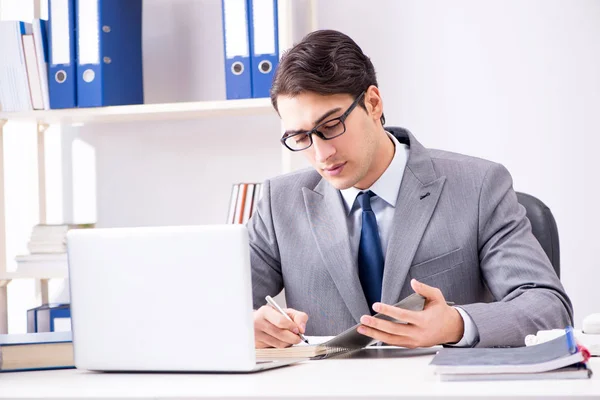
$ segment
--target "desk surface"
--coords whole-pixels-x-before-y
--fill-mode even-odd
[[[590,365],[597,373],[593,379],[585,380],[487,382],[440,382],[429,365],[432,355],[415,355],[401,358],[330,360],[309,361],[287,367],[251,374],[216,374],[96,373],[77,370],[64,370],[12,373],[0,374],[0,399],[17,398],[40,399],[44,398],[113,399],[119,398],[152,399],[204,399],[225,397],[239,399],[291,398],[296,399],[363,399],[386,398],[418,399],[453,397],[460,398],[475,398],[491,396],[498,398],[543,398],[564,399],[600,397],[600,358],[592,359]]]

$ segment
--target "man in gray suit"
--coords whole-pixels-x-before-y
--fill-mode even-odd
[[[298,332],[314,335],[335,335],[361,321],[358,332],[389,344],[412,347],[448,344],[459,346],[523,346],[525,336],[543,329],[562,328],[572,323],[572,305],[541,246],[534,237],[524,209],[517,201],[510,174],[502,165],[472,157],[423,147],[410,132],[401,128],[384,127],[383,102],[372,63],[353,40],[337,31],[316,31],[308,35],[282,57],[271,90],[271,99],[286,129],[281,141],[289,150],[301,152],[314,167],[265,181],[262,198],[248,225],[250,234],[256,347],[284,347],[299,342]],[[425,309],[417,313],[390,306],[414,291],[427,298]],[[265,303],[265,296],[278,294],[284,287],[291,323]],[[408,323],[400,324],[371,317],[377,311]]]

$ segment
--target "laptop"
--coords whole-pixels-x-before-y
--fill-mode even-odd
[[[255,353],[248,231],[244,225],[207,225],[201,226],[84,229],[68,231],[67,240],[71,301],[71,314],[75,364],[77,368],[96,371],[253,372],[289,365],[300,360],[256,362]]]

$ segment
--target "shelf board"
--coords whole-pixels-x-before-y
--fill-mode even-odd
[[[52,278],[62,279],[68,277],[68,263],[60,263],[54,262],[50,263],[46,263],[34,262],[36,263],[19,264],[18,269],[15,271],[0,274],[0,281],[4,280],[23,279],[54,279]]]
[[[23,112],[0,112],[0,120],[36,122],[47,124],[77,124],[115,122],[177,120],[195,119],[208,117],[229,116],[264,115],[276,115],[269,98],[252,99],[174,103],[158,104],[151,104],[116,106],[91,108],[83,108],[29,111]]]

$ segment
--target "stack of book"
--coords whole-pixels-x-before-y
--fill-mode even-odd
[[[247,223],[256,208],[258,201],[262,195],[262,184],[258,183],[239,183],[233,185],[230,201],[227,223],[234,224],[243,224]]]
[[[529,380],[552,379],[588,379],[592,376],[592,372],[587,363],[590,356],[589,351],[578,343],[571,327],[567,327],[562,335],[550,341],[527,347],[501,348],[445,348],[439,351],[430,363],[442,381],[474,381],[497,380]]]
[[[45,266],[46,268],[66,266],[67,259],[66,250],[66,235],[69,229],[93,228],[95,224],[63,224],[57,225],[43,224],[39,224],[33,227],[31,236],[27,246],[29,254],[16,256],[19,271],[39,266]]]

